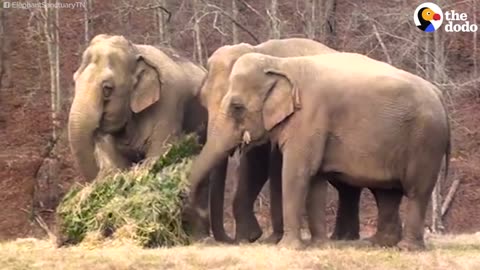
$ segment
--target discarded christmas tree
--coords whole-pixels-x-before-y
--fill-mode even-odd
[[[110,174],[105,177],[95,179],[91,184],[74,186],[65,196],[57,209],[58,229],[64,243],[73,244],[79,243],[90,233],[95,233],[109,239],[126,238],[134,241],[138,244],[145,247],[181,245],[189,243],[189,236],[182,224],[182,214],[188,189],[187,178],[193,158],[201,148],[195,136],[189,135],[179,139],[177,143],[171,145],[168,151],[154,163],[140,165],[129,171]]]

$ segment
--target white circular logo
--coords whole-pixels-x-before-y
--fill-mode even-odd
[[[414,17],[413,18],[416,26],[423,31],[428,32],[433,32],[438,29],[439,29],[443,22],[444,17],[441,8],[437,5],[433,3],[428,2],[422,4],[417,7],[414,13]]]

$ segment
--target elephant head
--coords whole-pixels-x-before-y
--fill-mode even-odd
[[[99,169],[94,155],[96,135],[100,133],[107,134],[113,134],[122,131],[133,115],[141,112],[159,100],[161,87],[160,73],[150,61],[142,55],[136,47],[122,36],[112,36],[101,34],[93,38],[83,54],[80,66],[73,76],[75,84],[75,96],[70,111],[68,128],[70,145],[73,154],[83,175],[88,179],[94,179]]]
[[[234,64],[238,58],[247,53],[254,52],[254,48],[251,44],[241,43],[242,44],[224,46],[215,51],[208,60],[207,66],[208,72],[199,93],[200,100],[203,106],[207,108],[209,112],[209,122],[213,122],[219,109],[220,105],[223,98],[226,94],[228,90],[228,79]]]
[[[222,133],[215,137],[210,138],[215,142],[222,142],[221,149],[229,150],[241,146],[250,146],[263,143],[267,138],[269,133],[291,115],[301,106],[298,91],[287,67],[283,62],[282,58],[273,57],[255,53],[249,53],[239,58],[236,62],[229,77],[229,90],[222,100],[218,114],[223,116],[212,123],[213,128],[222,126]]]

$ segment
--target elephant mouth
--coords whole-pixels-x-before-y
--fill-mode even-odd
[[[118,133],[125,129],[125,125],[115,124],[108,123],[104,121],[102,121],[99,130],[105,133],[113,134],[114,133]]]
[[[244,130],[242,134],[242,139],[240,144],[232,150],[232,156],[233,154],[237,150],[238,150],[240,154],[248,152],[248,151],[256,146],[264,144],[267,140],[267,138],[263,137],[256,139],[253,138],[248,130]]]
[[[116,133],[120,132],[125,129],[127,122],[126,120],[120,121],[116,119],[112,119],[107,116],[109,115],[104,114],[101,119],[99,128],[102,132],[107,133]]]

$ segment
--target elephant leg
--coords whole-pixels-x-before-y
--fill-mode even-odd
[[[377,230],[374,236],[366,239],[376,245],[383,246],[388,246],[388,247],[396,245],[401,239],[402,235],[402,231],[401,220],[399,214],[399,207],[404,193],[400,190],[393,189],[389,190],[385,189],[372,189],[376,201],[378,212]]]
[[[210,209],[210,221],[214,238],[217,241],[227,243],[233,243],[233,239],[232,239],[226,234],[224,226],[224,200],[225,188],[226,174],[228,162],[228,159],[225,159],[224,161],[215,168],[214,168],[210,174],[210,193],[209,195],[210,201],[209,205]]]
[[[271,153],[269,173],[270,177],[270,211],[272,226],[273,231],[271,235],[266,238],[265,242],[268,243],[274,244],[278,243],[281,239],[283,235],[282,192],[281,172],[282,164],[282,157],[280,152],[277,147]]]
[[[441,161],[432,168],[432,159],[429,157],[423,157],[416,160],[407,166],[407,177],[402,183],[404,194],[407,198],[407,208],[405,220],[405,225],[403,231],[402,239],[397,245],[400,249],[412,251],[425,249],[424,236],[424,226],[427,207],[435,184],[437,179],[437,175],[441,164]]]
[[[257,197],[268,178],[268,172],[270,145],[266,144],[253,148],[241,157],[239,172],[239,181],[233,203],[233,212],[236,225],[236,241],[240,242],[245,241],[253,242],[262,236],[262,231],[254,212],[254,204]]]
[[[426,194],[415,196],[407,199],[407,212],[404,231],[401,241],[397,245],[400,249],[412,251],[417,250],[421,250],[425,248],[423,236],[424,232],[424,223],[428,202],[430,197]],[[425,197],[421,196],[424,195]]]
[[[283,147],[282,178],[282,194],[284,227],[284,234],[278,245],[282,246],[297,249],[305,247],[301,237],[301,227],[304,210],[307,204],[307,197],[309,188],[313,178],[317,175],[323,159],[323,153],[326,140],[326,135],[316,132],[315,136],[305,136],[301,133],[297,133],[299,137],[290,138],[292,143]],[[296,144],[292,141],[302,142],[302,144]]]
[[[311,180],[311,184],[310,191],[307,198],[307,205],[308,221],[309,227],[311,234],[311,245],[321,245],[326,241],[327,237],[325,210],[326,206],[326,198],[327,190],[328,186],[326,181],[321,176],[317,175]]]
[[[359,239],[360,224],[359,217],[359,204],[361,192],[361,188],[351,186],[343,183],[338,180],[335,180],[331,182],[333,186],[337,189],[339,198],[338,202],[338,206],[335,226],[334,231],[331,236],[331,240],[354,240]]]

